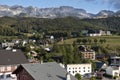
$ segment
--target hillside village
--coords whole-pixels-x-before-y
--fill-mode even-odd
[[[119,79],[120,71],[120,56],[116,55],[115,53],[111,53],[107,54],[108,53],[101,53],[94,50],[97,50],[89,46],[93,42],[84,42],[87,40],[83,39],[82,40],[81,42],[80,39],[79,39],[71,45],[67,44],[64,43],[64,37],[59,39],[61,40],[59,41],[63,42],[63,45],[59,45],[55,43],[56,39],[54,36],[50,35],[48,36],[47,34],[46,39],[47,40],[44,39],[39,42],[39,44],[37,43],[38,41],[34,39],[14,39],[10,41],[4,40],[0,45],[1,45],[0,54],[0,80],[47,80],[94,80],[99,80],[97,79],[106,80]],[[111,33],[108,31],[107,30],[105,35],[105,31],[100,30],[99,32],[100,35],[95,34],[97,33],[92,34],[94,33],[89,34],[90,37],[103,36],[111,36]],[[96,45],[101,43],[101,44],[105,43],[105,40],[101,41],[103,42],[94,41]],[[103,33],[104,35],[100,34]]]

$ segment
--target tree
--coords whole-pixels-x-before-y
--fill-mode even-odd
[[[94,39],[94,43],[97,44],[98,40],[96,39]]]
[[[103,39],[103,42],[106,43],[106,39]]]
[[[88,39],[88,43],[91,44],[92,40],[90,39]]]
[[[91,77],[90,80],[96,80],[96,78],[95,77]]]
[[[82,39],[82,41],[85,45],[87,43],[87,39]]]
[[[81,44],[80,43],[83,41],[81,39],[77,39],[77,43]]]
[[[105,40],[101,39],[99,41],[102,45],[104,41]]]
[[[80,74],[78,73],[76,75],[75,73],[75,77],[79,80],[82,80],[82,78]]]

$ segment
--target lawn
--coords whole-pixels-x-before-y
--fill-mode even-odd
[[[79,39],[85,39],[83,38],[87,39],[88,39],[88,38],[92,40],[92,43],[94,39],[98,39],[97,40],[101,39],[105,39],[106,41],[107,42],[103,45],[117,46],[120,46],[120,36],[102,36],[98,37],[80,37]],[[58,42],[58,44],[64,44],[62,43],[69,44],[73,44],[73,42],[77,40],[79,38],[70,38],[72,39],[67,39],[63,41]],[[99,44],[100,44],[100,43],[99,42]]]

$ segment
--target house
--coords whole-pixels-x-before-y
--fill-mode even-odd
[[[83,45],[82,45],[78,47],[80,52],[82,53],[82,57],[85,59],[88,59],[95,60],[95,51],[91,50],[85,46]]]
[[[95,51],[82,51],[81,50],[82,56],[84,59],[88,59],[95,60]]]
[[[68,74],[67,71],[58,64],[55,62],[51,62],[47,63],[42,63],[44,64],[36,63],[22,64],[12,73],[17,75],[17,79],[20,80],[78,80],[76,78],[71,75]]]
[[[110,65],[113,66],[120,66],[120,57],[114,56],[116,57],[111,57],[110,60]]]
[[[2,48],[9,47],[7,46],[12,47],[15,45],[13,42],[4,42],[6,43],[2,43]]]
[[[109,66],[108,68],[107,66],[106,73],[107,75],[114,76],[119,76],[120,74],[120,67],[114,66]]]
[[[102,34],[102,30],[89,30],[87,36],[101,36]]]
[[[91,64],[68,64],[66,68],[67,68],[67,70],[70,74],[74,76],[78,73],[82,75],[83,76],[86,74],[90,74],[92,72],[92,68]]]
[[[107,68],[107,64],[104,62],[98,61],[100,62],[96,62],[96,69],[97,71],[104,70]]]
[[[38,59],[38,53],[35,51],[33,50],[29,52],[26,54],[30,57],[28,57],[28,61],[31,63],[34,63],[39,62]]]
[[[106,61],[109,56],[108,56],[104,54],[96,54],[96,59],[100,61]]]
[[[106,72],[106,74],[113,76],[119,76],[120,74],[120,57],[114,56],[115,57],[111,57],[110,60],[110,65],[111,66],[107,67]]]
[[[0,80],[16,80],[16,75],[11,74],[17,67],[19,64],[26,63],[28,62],[25,56],[24,57],[24,53],[20,50],[14,50],[16,49],[12,50],[0,50]]]
[[[83,30],[81,31],[82,35],[87,36],[100,36],[111,35],[111,32],[110,31],[98,30]]]

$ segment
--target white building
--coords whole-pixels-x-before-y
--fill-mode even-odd
[[[107,66],[106,73],[107,74],[113,76],[119,76],[120,72],[120,67],[113,66],[109,66],[108,68]]]
[[[75,76],[75,74],[79,73],[80,75],[84,75],[92,72],[92,68],[91,64],[68,64],[67,66],[67,70],[71,75]]]
[[[107,67],[106,72],[106,74],[113,76],[119,76],[120,74],[120,57],[114,56],[116,57],[111,57],[110,62],[111,62],[109,67]]]
[[[113,66],[120,66],[120,57],[114,56],[116,57],[111,57],[110,62],[112,63],[109,63]]]

